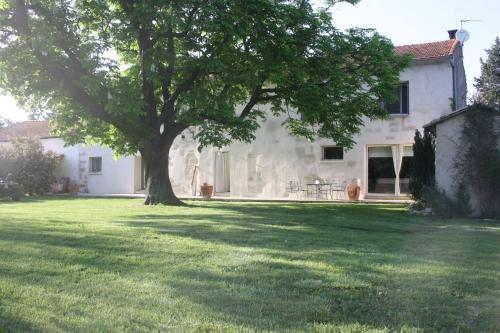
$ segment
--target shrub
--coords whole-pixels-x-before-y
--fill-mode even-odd
[[[435,146],[434,139],[429,132],[425,132],[422,137],[421,133],[416,129],[414,140],[413,149],[413,157],[410,168],[410,180],[409,187],[411,195],[415,200],[420,201],[423,199],[423,192],[426,187],[433,187],[435,183]]]
[[[478,206],[480,216],[486,218],[500,217],[500,112],[492,108],[479,104],[470,107],[471,109],[466,115],[464,125],[462,131],[460,140],[462,144],[461,150],[456,159],[456,169],[457,179],[460,179],[474,195]]]
[[[463,184],[459,186],[459,190],[456,197],[454,198],[449,197],[445,192],[438,189],[434,186],[424,188],[422,195],[427,207],[431,207],[434,215],[445,218],[454,218],[467,217],[471,215],[472,211],[470,204],[470,198],[465,190],[465,185]]]
[[[10,172],[13,176],[13,179],[20,184],[23,192],[29,194],[42,194],[49,191],[54,179],[53,174],[58,162],[58,160],[54,153],[50,152],[44,152],[43,146],[39,141],[32,139],[23,139],[12,142],[12,148],[4,149],[0,155],[0,177],[6,177]]]
[[[11,174],[13,170],[13,159],[12,161],[10,150],[6,148],[0,147],[0,178],[6,178],[10,172]]]

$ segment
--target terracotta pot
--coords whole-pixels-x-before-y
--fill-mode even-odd
[[[80,189],[80,185],[76,184],[69,184],[68,187],[68,191],[69,193],[74,195],[78,194]]]
[[[352,184],[347,187],[347,191],[349,199],[349,200],[354,201],[355,201],[359,200],[360,192],[360,186],[353,184]]]
[[[212,195],[213,191],[213,185],[210,185],[206,183],[204,183],[200,188],[201,195],[206,199],[210,199]]]

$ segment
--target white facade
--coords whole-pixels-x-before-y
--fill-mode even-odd
[[[93,194],[130,194],[141,190],[140,163],[140,158],[136,156],[130,156],[119,158],[113,157],[113,151],[109,148],[96,145],[92,146],[78,145],[64,147],[64,141],[60,138],[50,137],[52,138],[41,138],[40,140],[46,151],[52,151],[61,157],[60,161],[54,175],[57,180],[63,177],[68,177],[71,183],[79,184],[81,192]],[[90,158],[100,158],[101,162],[101,167],[100,171],[95,171],[91,170],[90,163]],[[135,174],[139,171],[139,175]]]
[[[252,144],[236,143],[221,150],[229,159],[229,171],[225,178],[229,178],[229,193],[223,194],[238,197],[261,197],[265,198],[288,197],[287,186],[289,181],[297,181],[306,184],[318,179],[340,183],[354,179],[360,179],[362,197],[367,195],[382,196],[378,193],[369,193],[368,164],[369,152],[386,151],[390,154],[411,155],[411,147],[416,129],[422,130],[422,126],[436,118],[451,112],[450,100],[453,96],[452,68],[447,60],[424,64],[414,64],[400,74],[401,81],[409,84],[409,115],[394,115],[385,120],[367,121],[360,134],[355,137],[356,145],[350,150],[345,151],[343,160],[337,161],[322,160],[322,147],[335,145],[334,141],[321,139],[311,143],[302,138],[291,136],[282,125],[284,118],[268,118],[262,125],[256,134],[256,139]],[[217,189],[218,178],[222,177],[220,169],[216,167],[219,151],[215,148],[205,148],[199,154],[190,132],[186,131],[182,137],[177,138],[171,151],[171,176],[175,191],[180,195],[194,193],[201,183],[215,184]],[[384,196],[399,196],[403,194],[395,187],[393,193],[385,193]],[[372,149],[378,147],[383,149]]]

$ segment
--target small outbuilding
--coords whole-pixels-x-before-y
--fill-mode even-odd
[[[437,188],[445,192],[449,197],[455,198],[462,182],[470,198],[470,203],[475,215],[481,215],[485,204],[496,207],[497,213],[499,209],[498,195],[488,196],[487,200],[481,195],[485,187],[494,187],[486,189],[488,193],[500,192],[499,182],[500,174],[486,176],[487,179],[480,179],[480,170],[485,164],[494,163],[498,166],[498,159],[500,148],[500,112],[484,106],[471,105],[434,120],[424,126],[425,131],[431,132],[435,138],[435,175]],[[477,149],[476,158],[481,156],[481,149],[485,148],[489,151],[496,149],[493,153],[497,161],[484,160],[482,164],[478,166],[478,172],[479,182],[476,176],[471,177],[462,170],[461,163],[470,156],[465,155],[472,149]],[[467,121],[469,132],[474,123],[489,121],[491,130],[478,133],[472,133],[478,140],[468,140],[464,138],[464,127]],[[492,157],[489,152],[483,157],[487,159]],[[485,113],[489,112],[490,116],[485,117]]]

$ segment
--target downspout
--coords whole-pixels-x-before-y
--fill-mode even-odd
[[[455,71],[454,56],[451,56],[450,64],[452,69],[452,78],[453,92],[454,110],[451,112],[456,111],[457,107],[456,89],[456,78]]]

